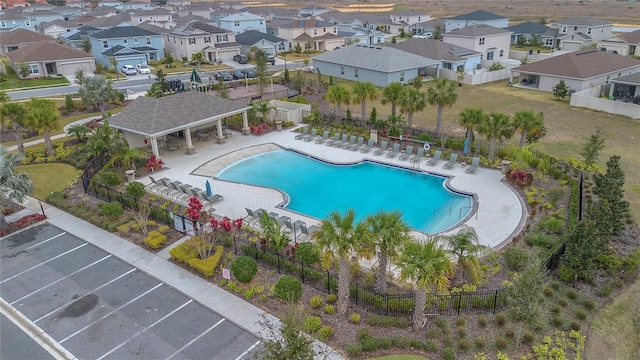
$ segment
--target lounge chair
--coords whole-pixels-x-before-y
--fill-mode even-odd
[[[411,156],[410,162],[413,163],[419,163],[424,157],[424,151],[425,151],[424,147],[419,147],[417,151],[417,154],[412,157]]]
[[[301,133],[297,134],[295,137],[296,140],[299,140],[307,136],[308,134],[308,127],[304,127]]]
[[[348,149],[355,145],[356,140],[356,136],[352,135],[350,138],[349,142],[345,144],[342,144],[341,148]]]
[[[318,226],[314,225],[307,227],[306,224],[301,224],[300,227],[301,233],[307,235],[307,240],[310,240],[315,231],[319,230],[318,229]]]
[[[405,160],[412,156],[413,154],[413,147],[412,145],[408,145],[406,148],[406,152],[401,155],[400,154],[399,160]]]
[[[363,153],[367,153],[373,149],[374,145],[374,141],[373,139],[369,139],[367,144],[360,149],[360,152]]]
[[[350,150],[355,151],[363,147],[364,145],[364,138],[359,136],[357,142],[353,145],[349,147]]]
[[[315,143],[317,144],[321,144],[327,141],[329,137],[329,131],[325,130],[322,137],[316,140]]]
[[[180,194],[182,194],[182,190],[178,187],[182,185],[183,184],[179,181],[173,181],[175,182],[170,182],[170,189],[171,190],[167,191],[166,195],[173,198],[175,195],[177,200]]]
[[[432,158],[427,161],[427,165],[434,166],[441,160],[442,151],[440,150],[436,150],[433,158]]]
[[[388,148],[387,141],[382,141],[381,144],[380,148],[375,151],[374,154],[374,155],[378,156],[385,152]]]
[[[146,186],[149,190],[155,191],[159,191],[160,188],[164,187],[164,185],[160,180],[156,180],[151,176],[149,176],[151,183]]]
[[[340,141],[340,133],[335,133],[333,138],[325,143],[328,146],[332,146],[336,143]]]
[[[343,145],[348,143],[349,135],[347,134],[342,134],[342,136],[341,140],[333,144],[334,147],[338,147],[339,148],[343,146]]]
[[[479,157],[474,157],[473,156],[471,165],[464,171],[467,173],[469,173],[474,174],[476,170],[479,166],[479,161],[480,161]]]
[[[181,199],[186,196],[188,197],[190,196],[190,192],[189,191],[191,187],[190,185],[180,185],[178,187],[182,193],[176,196],[176,199]]]
[[[162,184],[163,185],[159,190],[161,193],[166,195],[169,192],[173,190],[172,188],[170,179],[167,178],[163,178],[159,180]]]
[[[400,144],[398,143],[394,143],[392,150],[389,151],[386,155],[387,158],[394,158],[399,152],[400,154]]]
[[[452,169],[453,167],[456,163],[458,154],[456,153],[452,153],[448,162],[444,164],[443,168],[446,169]]]
[[[248,225],[252,226],[251,221],[255,222],[259,220],[261,215],[252,210],[248,208],[245,208],[246,212],[247,212],[247,216],[243,218],[243,222],[244,220]]]
[[[317,129],[315,128],[313,128],[311,132],[312,133],[308,135],[303,138],[304,141],[307,142],[311,141],[317,138]]]

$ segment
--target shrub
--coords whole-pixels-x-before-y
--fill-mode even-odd
[[[579,331],[581,330],[581,326],[580,322],[576,321],[572,321],[570,324],[570,329],[575,331]]]
[[[481,328],[485,328],[487,325],[487,318],[484,316],[479,316],[478,319],[478,324]]]
[[[506,324],[507,320],[506,315],[502,314],[499,314],[495,316],[495,321],[497,326],[502,327]]]
[[[363,350],[361,344],[357,343],[352,343],[347,346],[347,355],[351,358],[355,358],[359,357]]]
[[[581,320],[585,320],[587,317],[587,313],[583,310],[577,310],[575,314],[577,319]]]
[[[523,335],[522,336],[522,342],[528,345],[532,345],[533,344],[535,340],[535,336],[532,332],[528,331],[524,331]]]
[[[309,242],[305,242],[299,244],[295,250],[294,257],[298,260],[309,265],[314,264],[320,261],[320,251],[318,247],[315,243]]]
[[[484,336],[477,336],[474,340],[474,344],[476,349],[479,350],[481,350],[485,348],[486,346],[486,340]]]
[[[216,246],[216,250],[213,255],[205,259],[193,258],[188,261],[188,265],[206,277],[210,277],[213,276],[215,270],[224,252],[224,248],[221,246]]]
[[[190,259],[196,258],[200,255],[197,250],[187,242],[184,242],[169,250],[169,254],[175,259],[180,262],[187,264]]]
[[[232,261],[231,265],[231,269],[234,277],[239,281],[243,283],[249,283],[253,279],[257,272],[257,262],[253,258],[246,256],[238,256]]]
[[[410,346],[413,348],[418,350],[426,348],[425,344],[421,341],[417,339],[411,339]]]
[[[466,339],[460,339],[457,345],[458,349],[464,352],[468,351],[470,346],[469,341]]]
[[[446,318],[440,316],[436,318],[434,322],[437,327],[441,329],[447,329],[448,327],[448,323],[446,319]]]
[[[551,288],[556,291],[558,291],[560,288],[560,283],[559,283],[555,281],[554,281],[552,282],[551,283]]]
[[[313,333],[317,331],[321,328],[322,324],[320,317],[314,316],[310,316],[306,317],[303,323],[303,328],[305,332],[309,333]]]
[[[438,337],[441,333],[441,331],[437,328],[427,328],[425,336],[430,339]]]
[[[388,338],[378,338],[378,348],[381,349],[389,349],[392,345],[392,340]]]
[[[587,299],[582,302],[582,306],[586,309],[590,311],[595,308],[595,303],[593,300]]]
[[[335,294],[328,294],[325,299],[328,304],[333,304],[337,302],[337,295]]]
[[[326,325],[321,327],[318,331],[318,336],[319,340],[324,341],[325,341],[331,338],[334,334],[334,329],[330,326]]]
[[[456,328],[456,333],[459,338],[463,338],[466,337],[467,333],[465,328],[464,326],[460,326]]]
[[[362,328],[358,330],[356,334],[356,338],[360,341],[361,341],[365,338],[370,336],[369,329],[367,328]]]
[[[523,270],[527,263],[529,257],[528,253],[524,248],[520,247],[510,247],[505,250],[503,257],[507,266],[509,270],[518,272]]]
[[[163,233],[167,233],[170,229],[170,227],[166,225],[163,225],[159,227],[157,231]],[[151,222],[152,221],[148,222],[151,223]]]
[[[552,321],[553,326],[559,328],[563,327],[565,323],[565,319],[561,316],[559,315],[555,315],[557,316],[553,316]]]
[[[439,350],[439,346],[436,342],[432,341],[427,341],[424,347],[427,352],[435,353],[436,352]]]
[[[369,336],[361,340],[361,342],[362,350],[366,352],[370,352],[378,350],[379,346],[379,343],[377,339]]]
[[[115,202],[106,203],[101,205],[101,209],[103,214],[107,217],[113,220],[116,219],[124,214],[124,210],[122,206],[119,202]]]
[[[404,348],[402,349],[410,348],[411,346],[411,339],[407,337],[403,336],[395,336],[391,339],[393,345],[398,348]]]
[[[408,328],[409,324],[408,319],[403,317],[383,316],[372,314],[367,314],[367,324],[371,326],[376,326],[388,328],[389,327],[404,328]]]
[[[151,248],[154,249],[158,249],[163,246],[166,242],[167,240],[167,236],[157,231],[150,231],[144,240],[145,244]]]
[[[454,349],[449,347],[448,347],[444,349],[443,350],[443,356],[445,360],[455,360],[456,358],[456,354]]]
[[[552,313],[557,314],[561,312],[561,307],[557,305],[553,305],[555,306],[552,306],[550,310],[551,312]]]
[[[446,346],[452,346],[454,341],[453,337],[450,335],[444,335],[442,339],[442,343]]]
[[[558,305],[563,306],[561,307],[566,307],[568,305],[568,301],[564,298],[562,298],[558,300]]]
[[[335,311],[335,306],[331,305],[326,305],[324,308],[324,312],[327,314],[334,314],[336,310]]]
[[[128,221],[127,223],[117,226],[116,230],[119,234],[124,235],[129,234],[129,233],[131,229],[131,225]]]
[[[575,300],[578,296],[577,292],[571,289],[566,292],[567,299],[568,297],[571,300]]]
[[[508,346],[508,342],[504,337],[500,336],[499,336],[495,338],[494,344],[496,349],[499,350],[505,350]]]
[[[543,293],[545,297],[550,298],[552,297],[554,293],[553,289],[547,287],[543,289]]]
[[[356,324],[360,323],[361,319],[361,315],[357,313],[354,313],[350,315],[350,321],[355,324]]]
[[[460,316],[458,316],[455,321],[455,324],[458,326],[464,326],[466,323],[466,321],[464,317]]]
[[[105,171],[101,174],[100,179],[100,181],[104,184],[110,186],[116,186],[120,184],[121,184],[121,180],[118,174],[112,171]]]
[[[320,307],[323,306],[324,302],[322,298],[322,297],[315,295],[317,296],[313,296],[310,300],[310,306],[315,309]]]
[[[510,339],[514,339],[515,337],[515,333],[513,329],[510,328],[505,330],[505,337]]]
[[[139,182],[133,182],[127,184],[125,191],[127,194],[137,199],[140,198],[146,194],[146,191],[143,184]]]
[[[302,294],[302,286],[301,282],[297,279],[291,276],[287,275],[283,275],[277,282],[275,286],[275,295],[282,299],[289,302],[297,302],[300,298]]]

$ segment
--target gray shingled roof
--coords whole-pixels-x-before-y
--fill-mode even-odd
[[[285,40],[274,35],[263,33],[259,31],[254,30],[250,30],[236,35],[236,42],[240,44],[247,45],[253,45],[262,40],[266,40],[274,43],[281,42],[285,41]]]
[[[411,39],[394,44],[389,43],[385,43],[384,46],[388,46],[417,55],[427,58],[437,60],[458,61],[466,59],[466,56],[480,54],[480,52],[458,46],[434,39]]]
[[[3,32],[0,38],[0,44],[5,45],[16,45],[26,43],[34,43],[40,41],[48,41],[53,42],[56,40],[51,37],[32,31],[21,28],[15,28],[7,32]]]
[[[449,18],[451,20],[462,20],[483,21],[494,20],[507,18],[508,17],[498,15],[482,10],[478,10],[473,12],[456,16]]]
[[[355,44],[338,49],[327,53],[321,54],[313,58],[313,61],[318,60],[330,63],[349,66],[357,68],[369,69],[388,73],[434,65],[440,62],[387,46],[372,46]]]
[[[630,44],[640,44],[640,30],[637,30],[632,32],[624,33],[617,35],[618,38],[625,41]]]
[[[142,28],[134,26],[120,26],[111,28],[95,33],[91,35],[92,38],[101,39],[121,38],[124,37],[147,36],[158,35],[158,34]]]
[[[640,66],[640,60],[634,59],[619,55],[609,53],[595,49],[590,49],[561,55],[523,65],[512,69],[512,71],[532,74],[549,75],[580,79],[587,79],[634,67],[635,66]]]
[[[127,13],[122,13],[111,16],[99,17],[90,21],[84,23],[84,25],[87,25],[103,29],[106,29],[118,27],[124,24],[129,24],[131,21],[131,16]]]
[[[613,23],[611,22],[596,18],[590,17],[570,17],[564,18],[559,20],[553,23],[565,25],[578,26],[596,26],[613,25]]]
[[[22,47],[11,52],[7,55],[13,63],[28,62],[53,61],[75,59],[93,59],[93,56],[82,51],[66,46],[55,43],[51,43],[46,41],[40,41],[40,42]]]
[[[252,108],[241,102],[230,100],[195,91],[191,91],[158,98],[139,97],[118,114],[110,119],[110,125],[115,128],[124,130],[148,136],[157,136],[181,130],[189,126],[194,126],[241,112]]]
[[[534,22],[526,22],[506,27],[505,29],[517,34],[542,34],[546,32],[549,28],[548,26],[544,25]]]
[[[74,29],[79,27],[79,25],[75,23],[61,19],[55,19],[55,20],[48,22],[43,22],[40,26],[44,29],[46,29],[51,26],[55,25],[63,27],[69,29]]]
[[[86,36],[91,33],[102,31],[100,29],[89,26],[83,26],[79,28],[66,33],[61,34],[60,36],[70,41],[77,41],[81,40]]]
[[[443,34],[443,36],[459,36],[470,37],[485,36],[512,33],[511,31],[484,24],[477,24],[458,29]]]
[[[615,79],[610,80],[611,82],[623,84],[640,86],[640,72],[636,72],[638,73],[631,74],[624,76],[619,77]]]
[[[187,15],[183,16],[173,16],[171,20],[177,24],[177,26],[181,26],[191,22],[196,21],[204,23],[211,23],[210,19],[208,19],[198,15]]]
[[[333,24],[323,21],[315,19],[307,19],[303,20],[296,20],[288,21],[280,27],[287,28],[307,28],[324,27],[328,27],[333,26]]]
[[[171,31],[169,29],[165,29],[165,28],[154,25],[150,22],[146,21],[141,23],[136,25],[136,26],[149,31],[159,34],[167,34]]]
[[[194,21],[178,27],[173,28],[170,33],[175,35],[182,36],[187,36],[194,32],[198,30],[202,31],[208,34],[214,34],[227,33],[228,31],[224,29],[205,23],[198,21]]]

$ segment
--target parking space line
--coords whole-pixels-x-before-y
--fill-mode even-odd
[[[53,240],[58,237],[66,234],[66,232],[63,232],[50,238],[39,243],[33,245],[29,247],[27,247],[27,250],[29,250],[33,248],[43,244],[49,241]]]
[[[125,341],[119,345],[113,348],[108,352],[101,356],[96,359],[100,360],[111,354],[125,345],[139,335],[145,332],[164,320],[186,306],[192,302],[193,302],[193,299],[189,299],[189,300],[180,306],[148,326],[137,333],[131,336]]]
[[[85,242],[85,243],[58,255],[52,258],[32,267],[21,272],[1,281],[0,280],[0,284],[17,277],[27,272],[37,268],[50,262],[56,259],[74,251],[87,245],[89,244]]]
[[[255,343],[239,356],[234,360],[239,360],[241,359],[256,347],[261,341],[259,340]]]
[[[115,313],[123,308],[139,299],[153,291],[165,283],[160,283],[124,304],[108,313],[82,328],[73,333],[60,341],[58,342],[61,344],[92,326],[111,315]]]
[[[190,341],[182,347],[165,359],[169,360],[173,358],[189,346],[194,343],[227,319],[223,318],[222,319],[218,321],[218,322],[208,329],[195,338]]]
[[[49,287],[82,271],[92,266],[101,262],[106,259],[110,258],[113,255],[108,255],[103,258],[96,261],[80,269],[79,269],[72,273],[42,287],[12,302],[11,305],[12,305],[36,293]]]
[[[87,294],[93,293],[128,275],[137,270],[137,268],[133,268],[125,273],[94,289],[88,292]],[[72,303],[76,301],[76,299],[73,300],[57,308],[46,314],[35,320],[34,319],[34,323],[36,323],[58,311],[68,306]],[[86,296],[86,293],[85,295],[82,296]]]

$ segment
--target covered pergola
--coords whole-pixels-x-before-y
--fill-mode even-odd
[[[193,135],[215,127],[216,137],[219,143],[223,143],[225,138],[222,125],[222,120],[235,115],[242,114],[243,123],[242,132],[247,135],[249,131],[247,112],[252,107],[242,102],[224,99],[211,94],[193,91],[190,91],[169,96],[157,98],[141,97],[137,98],[115,117],[109,119],[110,124],[113,128],[121,130],[123,136],[131,148],[141,148],[150,146],[152,153],[160,159],[159,147],[164,146],[166,137],[171,134],[180,141],[184,141],[187,155],[195,152],[192,140]]]

